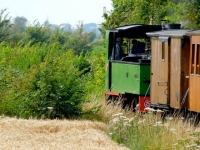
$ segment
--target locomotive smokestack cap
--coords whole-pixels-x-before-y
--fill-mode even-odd
[[[116,39],[116,42],[124,41],[122,39],[122,37],[121,39],[120,37]]]

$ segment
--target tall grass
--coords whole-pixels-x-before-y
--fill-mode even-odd
[[[120,144],[124,144],[125,145],[132,150],[167,150],[188,149],[186,150],[200,149],[200,129],[198,125],[194,127],[193,121],[189,120],[185,121],[182,117],[167,117],[164,119],[161,117],[160,110],[154,110],[150,109],[147,113],[140,113],[138,112],[134,113],[116,106],[114,105],[106,105],[104,100],[102,98],[98,98],[94,95],[92,102],[84,104],[84,108],[92,110],[91,108],[96,108],[93,114],[91,112],[89,119],[95,119],[103,121],[107,124],[107,128],[106,132],[114,141]]]
[[[192,124],[188,122],[183,122],[182,118],[177,118],[167,117],[164,121],[159,114],[153,113],[149,113],[143,114],[138,113],[132,114],[121,114],[123,113],[114,114],[112,119],[109,124],[109,128],[108,132],[114,141],[120,143],[124,143],[128,147],[132,149],[143,150],[143,149],[150,150],[154,149],[159,150],[170,149],[168,150],[177,149],[183,149],[188,148],[192,149],[200,147],[199,142],[200,133]]]

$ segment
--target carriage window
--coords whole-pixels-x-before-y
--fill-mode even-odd
[[[200,65],[200,45],[198,43],[197,48],[196,61],[196,74],[200,75],[200,67],[199,69]]]
[[[192,44],[192,49],[191,56],[192,54],[191,59],[191,74],[194,74],[194,62],[195,48],[195,44]]]
[[[162,42],[162,61],[166,60],[165,59],[165,42]]]

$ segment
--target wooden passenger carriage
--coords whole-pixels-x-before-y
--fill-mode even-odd
[[[190,49],[190,60],[189,67],[190,65],[189,74],[189,83],[190,81],[189,88],[189,100],[190,98],[189,106],[189,110],[191,111],[198,112],[199,114],[200,110],[200,30],[196,30],[194,31],[190,31],[185,34],[189,36],[190,36],[190,42],[191,40]]]
[[[150,95],[151,103],[151,107],[166,108],[166,109],[171,108],[179,109],[183,107],[188,109],[188,100],[187,91],[189,87],[189,64],[190,40],[186,33],[189,30],[178,30],[172,29],[174,30],[164,30],[156,32],[147,33],[148,36],[151,37],[151,91]]]

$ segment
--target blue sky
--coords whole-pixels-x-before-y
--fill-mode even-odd
[[[103,7],[107,7],[105,8],[110,11],[112,8],[111,4],[111,0],[0,0],[0,8],[1,10],[7,8],[7,12],[9,12],[9,16],[13,18],[17,16],[22,16],[26,18],[27,18],[30,23],[34,23],[32,22],[37,19],[40,23],[44,23],[44,21],[48,19],[50,23],[59,25],[63,23],[69,23],[72,25],[74,25],[78,23],[78,21],[83,21],[83,23],[89,23],[93,22],[98,24],[102,22],[103,20],[102,16],[103,14]]]

